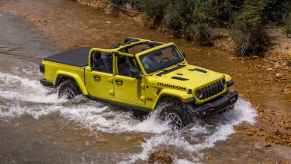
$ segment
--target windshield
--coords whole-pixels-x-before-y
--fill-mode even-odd
[[[184,58],[177,50],[175,46],[171,46],[169,47],[163,48],[149,53],[144,55],[140,57],[140,59],[146,72],[149,73],[151,73],[168,67],[180,63],[178,62],[182,62],[184,59]]]

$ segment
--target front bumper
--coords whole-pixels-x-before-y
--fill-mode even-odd
[[[226,94],[222,96],[204,104],[200,106],[197,106],[193,108],[193,114],[194,112],[196,116],[203,117],[220,113],[230,110],[234,108],[234,105],[238,99],[238,92],[234,91],[231,91]]]

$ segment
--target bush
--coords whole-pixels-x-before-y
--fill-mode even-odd
[[[145,5],[144,0],[132,0],[130,4],[133,8],[139,10],[139,11],[143,11],[145,7]]]
[[[254,3],[246,4],[245,8],[242,14],[237,17],[234,24],[234,28],[232,33],[232,37],[235,42],[237,45],[236,52],[243,56],[253,54],[262,54],[266,49],[269,43],[267,34],[265,32],[262,24],[263,20],[261,12],[263,8],[263,1],[260,2],[262,3]]]
[[[269,38],[263,28],[264,27],[257,27],[257,28],[252,30],[252,31],[245,32],[237,30],[232,31],[232,38],[236,44],[237,46],[235,50],[236,53],[242,56],[259,55],[263,55],[263,52],[265,52],[270,42],[269,43]]]
[[[170,1],[171,0],[157,0],[159,1],[153,0],[146,0],[144,3],[144,9],[145,13],[148,17],[153,19],[153,27],[156,27],[160,25],[164,18],[166,11],[166,9]]]
[[[185,31],[185,36],[187,40],[193,41],[193,40],[203,46],[210,46],[214,44],[212,42],[211,29],[208,24],[193,24],[189,26],[188,26],[186,30]]]
[[[239,15],[235,18],[233,27],[231,35],[233,39],[237,46],[236,51],[237,52],[241,55],[246,56],[252,54],[257,54],[255,55],[261,54],[265,51],[269,43],[269,40],[267,35],[264,30],[263,25],[264,20],[263,17],[263,9],[264,11],[266,5],[266,1],[264,0],[259,0],[255,1],[251,0],[246,0],[244,4],[244,8],[242,10],[241,14]]]
[[[220,26],[227,26],[233,23],[233,17],[236,12],[242,7],[244,0],[212,0],[212,2],[210,8],[212,12],[213,22],[215,25]]]
[[[290,4],[291,6],[290,0],[268,0],[265,7],[264,12],[265,20],[267,20],[267,22],[283,23],[286,19],[288,15],[288,13],[290,9]]]
[[[173,31],[176,36],[182,36],[182,35],[187,27],[188,26],[193,23],[192,16],[192,10],[194,9],[193,4],[190,3],[194,1],[188,0],[183,0],[179,1],[173,1],[168,5],[164,19],[164,21],[167,27]]]
[[[213,15],[212,4],[213,1],[211,0],[197,0],[195,6],[195,10],[194,8],[192,18],[195,23],[213,23],[214,19]]]
[[[122,6],[129,5],[138,10],[142,11],[151,19],[153,28],[156,28],[162,24],[166,26],[170,30],[178,37],[185,37],[189,40],[193,40],[203,45],[211,45],[211,41],[214,37],[211,37],[211,28],[218,27],[231,27],[231,36],[237,46],[237,52],[242,55],[255,54],[264,52],[268,44],[268,37],[264,29],[264,25],[272,22],[281,23],[286,22],[286,28],[288,33],[291,33],[291,16],[287,17],[291,4],[291,0],[109,0],[117,6]]]
[[[128,0],[110,0],[111,3],[117,6],[121,7],[128,3]]]
[[[286,20],[286,25],[285,28],[286,26],[286,31],[287,35],[291,35],[291,13],[290,13]]]
[[[135,10],[140,10],[140,11],[144,9],[144,0],[110,0],[111,3],[116,7],[126,7],[124,6],[128,5],[132,8],[137,9]]]

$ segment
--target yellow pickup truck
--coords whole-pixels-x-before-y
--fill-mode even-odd
[[[238,93],[229,89],[234,83],[229,75],[212,71],[204,68],[188,64],[185,58],[185,54],[172,43],[165,43],[143,39],[135,38],[127,38],[116,46],[111,49],[89,48],[81,48],[71,50],[44,58],[40,66],[40,71],[45,75],[41,81],[43,85],[57,88],[59,96],[71,99],[77,95],[81,94],[91,99],[115,104],[146,113],[159,109],[161,119],[169,121],[174,127],[181,128],[192,122],[197,116],[203,117],[233,109],[234,105],[238,98]]]

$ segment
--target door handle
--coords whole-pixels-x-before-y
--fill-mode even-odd
[[[115,80],[116,85],[121,85],[119,86],[123,85],[123,81],[119,79]]]
[[[94,78],[95,81],[100,81],[101,79],[102,78],[98,75],[95,75]]]

